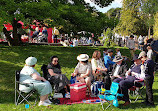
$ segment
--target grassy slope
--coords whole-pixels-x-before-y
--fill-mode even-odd
[[[103,47],[97,47],[99,48],[93,47],[79,47],[73,48],[69,47],[69,48],[62,47],[42,46],[28,46],[24,47],[0,47],[0,111],[3,110],[7,111],[16,110],[21,110],[21,111],[25,110],[25,104],[20,104],[22,105],[16,106],[14,104],[14,74],[15,70],[19,70],[23,67],[25,59],[29,56],[35,56],[38,60],[37,64],[35,68],[41,73],[40,68],[42,64],[48,64],[49,60],[49,58],[53,55],[57,55],[59,58],[60,63],[62,68],[62,72],[65,73],[67,72],[67,77],[70,78],[70,75],[73,71],[77,63],[76,57],[81,53],[86,53],[91,57],[94,50],[98,50],[103,51]],[[67,110],[71,111],[71,110],[75,111],[80,110],[89,110],[87,111],[96,110],[101,110],[101,108],[100,104],[80,104],[74,105],[53,105],[49,108],[45,107],[32,106],[28,109],[27,110],[41,111],[46,110],[53,110],[58,111]],[[148,111],[149,109],[152,110],[158,110],[158,107],[151,108],[147,106],[140,104],[141,100],[137,101],[139,102],[133,103],[129,106],[125,107],[121,107],[121,104],[120,107],[118,108],[111,107],[107,110],[120,110],[118,111],[125,110],[131,111],[134,110],[138,111],[141,110]],[[158,88],[156,85],[158,81],[158,77],[155,77],[154,88],[154,95],[156,105],[158,102],[156,99],[158,95]],[[125,48],[121,48],[121,53],[129,57],[129,55],[130,57],[129,50]],[[120,101],[119,103],[122,104],[124,102]],[[104,105],[107,106],[107,103]]]

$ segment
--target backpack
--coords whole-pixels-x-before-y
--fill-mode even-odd
[[[96,81],[91,85],[91,89],[92,95],[93,95],[97,96],[99,92],[98,89],[99,88],[105,88],[105,86],[103,82],[101,81]]]

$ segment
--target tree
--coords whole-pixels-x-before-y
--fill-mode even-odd
[[[109,5],[111,3],[113,3],[111,2],[115,0],[89,0],[92,2],[102,8]]]
[[[153,34],[154,38],[158,39],[158,13],[156,13],[154,17],[155,22],[154,27],[154,36]]]
[[[95,31],[94,25],[96,25],[98,29],[97,30],[97,31],[103,28],[101,26],[94,24],[99,22],[95,19],[98,17],[92,17],[91,13],[96,10],[94,9],[96,8],[90,8],[89,4],[86,4],[84,0],[71,0],[71,3],[70,0],[1,0],[0,3],[1,4],[0,9],[1,11],[0,16],[2,19],[0,23],[2,23],[3,25],[4,22],[9,23],[11,23],[13,27],[13,35],[14,39],[9,39],[10,37],[6,33],[8,32],[5,32],[9,41],[10,41],[10,45],[19,45],[17,34],[17,22],[20,20],[24,22],[26,24],[31,24],[33,20],[38,20],[42,23],[44,19],[49,19],[53,20],[53,24],[51,23],[47,23],[51,26],[59,26],[63,25],[63,27],[69,28],[69,32],[70,31],[72,30],[77,32],[78,31],[82,29],[82,30],[89,31]],[[103,0],[97,3],[102,4],[100,5],[105,6],[112,2],[114,0]],[[85,11],[85,9],[88,9],[88,12]],[[3,32],[4,31],[6,31],[4,28]],[[102,22],[98,24],[100,24],[103,22],[101,21]],[[99,16],[101,15],[100,13]]]
[[[142,14],[144,21],[145,22],[147,27],[148,27],[148,35],[150,38],[150,33],[153,34],[153,29],[154,21],[154,17],[156,13],[158,10],[158,4],[157,0],[143,0],[142,5],[142,9],[141,7],[142,11]]]
[[[115,30],[115,32],[119,33],[123,35],[128,35],[132,34],[141,35],[146,35],[147,31],[146,26],[144,22],[141,18],[140,10],[141,6],[141,0],[123,0],[123,6],[122,8],[120,21]]]

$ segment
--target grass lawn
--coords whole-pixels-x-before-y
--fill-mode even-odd
[[[24,65],[25,59],[30,56],[32,56],[36,57],[38,61],[36,67],[34,68],[41,73],[42,73],[40,69],[43,63],[44,64],[48,64],[50,60],[49,59],[52,55],[56,55],[59,57],[59,61],[62,68],[62,72],[65,73],[67,72],[67,76],[70,80],[70,76],[74,69],[77,63],[76,57],[81,53],[87,53],[90,57],[91,59],[93,51],[98,50],[102,52],[104,47],[74,47],[76,48],[69,47],[67,48],[63,47],[43,46],[30,46],[16,47],[0,46],[0,111],[17,111],[17,110],[21,111],[25,110],[30,111],[45,111],[50,110],[57,111],[61,111],[65,110],[70,111],[98,111],[102,110],[101,105],[99,104],[85,104],[65,105],[52,105],[49,107],[43,107],[45,106],[38,107],[38,105],[34,106],[30,106],[29,110],[25,108],[25,103],[21,104],[17,106],[14,103],[14,75],[15,70],[20,70]],[[153,107],[149,107],[145,105],[141,104],[141,100],[138,100],[136,103],[132,102],[131,105],[124,107],[121,105],[125,102],[119,101],[120,106],[117,108],[112,106],[107,110],[112,111],[125,111],[123,110],[130,111],[134,111],[132,110],[139,111],[152,111],[158,111],[158,106]],[[157,78],[158,73],[156,73],[155,76],[155,81],[153,87],[155,104],[157,105],[158,103],[158,85],[157,87],[158,81],[158,76]],[[130,57],[129,50],[126,48],[122,47],[121,50],[122,55],[126,55],[126,56]],[[109,104],[105,103],[104,105],[105,107]],[[135,52],[138,53],[139,51]]]

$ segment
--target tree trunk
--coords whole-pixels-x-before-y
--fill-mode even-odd
[[[15,46],[19,46],[20,44],[19,39],[17,33],[17,23],[18,21],[14,19],[13,20],[13,24],[12,22],[13,30],[13,39],[14,37],[13,42],[14,47]]]
[[[14,19],[12,24],[13,28],[13,33],[12,31],[13,35],[13,37],[12,39],[9,33],[5,27],[4,26],[3,31],[7,39],[9,47],[10,46],[19,46],[20,44],[19,39],[17,35],[17,20]]]
[[[5,27],[4,26],[3,31],[7,39],[9,47],[10,46],[12,46],[12,43],[13,41],[9,33]]]

